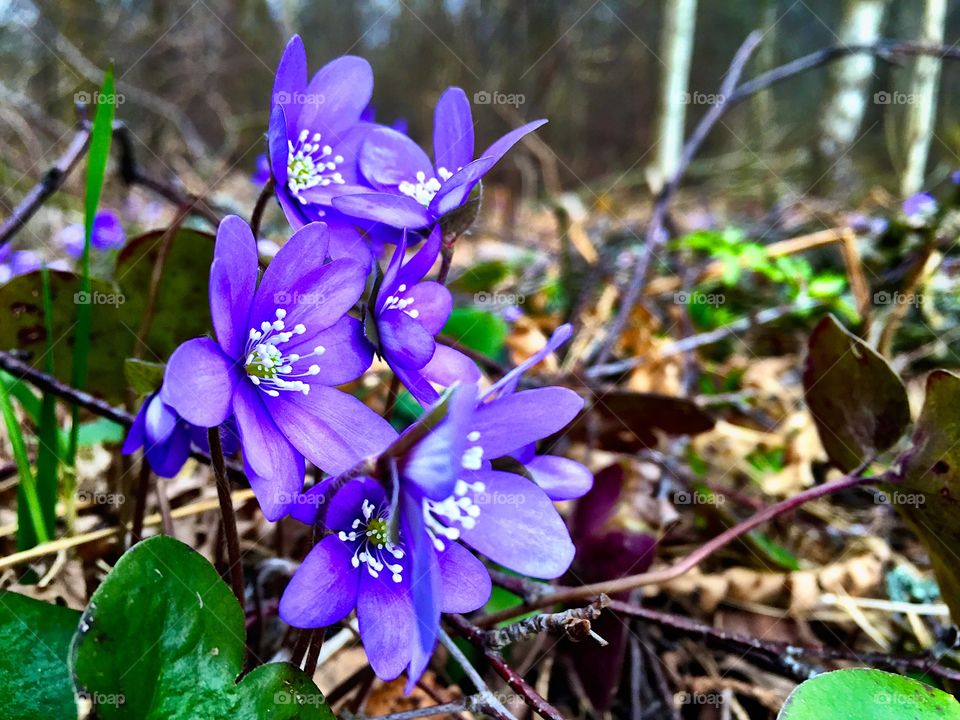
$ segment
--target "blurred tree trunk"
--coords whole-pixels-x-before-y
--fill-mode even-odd
[[[777,141],[775,110],[773,103],[772,91],[768,89],[758,93],[752,99],[751,127],[754,137],[759,138],[760,157],[771,158]],[[771,69],[776,65],[778,10],[778,0],[763,0],[760,15],[761,21],[759,25],[763,32],[763,41],[757,49],[754,64],[755,74],[758,75]],[[778,182],[762,182],[762,190],[766,204],[772,205],[780,195],[779,180],[774,174],[773,179]]]
[[[939,57],[931,56],[914,59],[905,98],[906,103],[904,133],[905,160],[900,177],[900,189],[903,197],[917,192],[923,188],[928,155],[935,126],[939,78],[942,62]],[[925,45],[942,45],[944,36],[947,0],[926,0],[918,41]]]
[[[657,146],[654,166],[650,169],[649,180],[655,191],[671,178],[675,172],[683,146],[686,108],[690,101],[688,89],[689,75],[694,43],[697,0],[667,0],[661,32],[660,55],[663,66],[659,90]]]
[[[822,108],[815,166],[816,189],[822,192],[841,185],[848,186],[854,178],[852,164],[846,154],[855,142],[868,105],[869,93],[875,73],[875,58],[871,55],[859,54],[830,65],[826,95]],[[838,45],[865,45],[874,43],[879,39],[888,0],[845,0],[841,22],[837,32]]]

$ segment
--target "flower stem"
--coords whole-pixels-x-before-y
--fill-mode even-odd
[[[257,200],[251,216],[250,227],[255,239],[259,238],[259,232],[263,215],[267,202],[272,195],[275,187],[275,180],[272,174],[266,183],[265,183]]]
[[[208,439],[219,499],[224,536],[226,544],[230,578],[232,589],[241,607],[245,607],[244,578],[240,555],[239,539],[229,482],[226,474],[225,461],[218,426],[208,429]]]
[[[456,242],[460,234],[451,234],[444,236],[441,246],[441,264],[438,273],[437,282],[442,285],[446,285],[448,275],[452,265],[453,256]]]

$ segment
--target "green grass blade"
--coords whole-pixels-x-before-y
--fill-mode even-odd
[[[85,208],[85,239],[82,260],[81,293],[91,298],[90,254],[93,224],[103,186],[112,138],[112,128],[115,111],[115,88],[113,67],[109,66],[105,73],[103,84],[98,97],[91,133],[91,139],[87,162]],[[76,339],[73,356],[72,383],[75,388],[82,389],[86,383],[89,351],[92,303],[78,303],[77,312]],[[66,461],[71,466],[75,465],[79,428],[79,409],[75,406],[72,413],[71,433]]]
[[[53,393],[45,392],[42,398],[38,426],[38,438],[36,484],[38,497],[48,536],[54,536],[56,524],[56,506],[58,494],[58,479],[60,452],[60,433],[56,414],[57,400]],[[49,271],[45,265],[41,271],[43,304],[46,335],[46,343],[44,364],[46,372],[51,375],[55,374],[53,347],[53,313]]]
[[[6,378],[0,378],[0,408],[11,444],[20,479],[18,491],[18,548],[22,549],[49,540],[44,519],[21,428],[17,420],[11,401],[10,385]]]

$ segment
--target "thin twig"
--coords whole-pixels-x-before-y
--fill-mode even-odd
[[[727,104],[726,98],[732,94],[749,59],[764,35],[756,29],[743,42],[732,60],[718,94],[716,103],[712,105],[685,143],[674,174],[658,193],[645,237],[645,243],[628,286],[622,298],[620,309],[609,330],[596,360],[596,365],[605,363],[622,332],[642,291],[653,258],[668,238],[664,225],[670,200],[675,193],[689,165],[712,129],[724,114]]]
[[[226,472],[219,427],[213,427],[208,430],[208,439],[220,505],[223,529],[227,552],[227,559],[231,584],[234,593],[241,607],[245,607],[244,575],[241,560],[239,538],[233,504],[231,498],[229,481]]]
[[[806,668],[796,659],[803,657],[817,657],[825,659],[846,660],[900,670],[921,670],[954,681],[960,681],[960,670],[934,665],[930,667],[931,655],[927,653],[910,656],[897,656],[881,653],[864,653],[842,648],[800,645],[756,638],[726,631],[696,621],[687,617],[668,613],[612,599],[608,607],[613,612],[655,623],[685,636],[702,639],[714,646],[760,658],[777,666],[795,679],[803,680],[815,673],[816,669]]]
[[[516,720],[515,716],[511,713],[491,691],[477,671],[459,648],[441,627],[438,631],[438,636],[441,642],[467,675],[477,690],[485,706],[492,712],[501,717]]]
[[[550,632],[564,636],[577,643],[591,636],[602,645],[608,645],[607,641],[594,633],[590,623],[599,617],[603,608],[609,604],[609,597],[601,594],[599,598],[591,604],[581,608],[575,608],[561,612],[535,615],[505,627],[488,630],[486,634],[486,646],[492,649],[499,650],[507,646],[535,636],[542,632]]]
[[[486,632],[459,615],[452,614],[447,616],[448,621],[455,627],[460,634],[474,645],[484,651],[486,658],[494,670],[520,697],[532,710],[546,720],[565,720],[559,711],[539,694],[524,680],[522,676],[507,664],[497,651],[486,647]]]
[[[685,574],[715,552],[764,523],[798,508],[808,502],[859,485],[883,482],[885,477],[862,477],[863,466],[854,472],[837,480],[810,488],[760,511],[709,540],[678,562],[666,568],[577,587],[558,588],[537,600],[484,617],[477,623],[483,626],[489,626],[527,612],[554,604],[574,602],[602,594],[612,595],[643,586],[662,583]]]
[[[66,150],[43,175],[41,179],[24,197],[0,227],[0,247],[6,244],[29,220],[49,197],[56,193],[87,150],[90,140],[90,125],[86,122],[81,122]]]
[[[424,717],[429,717],[444,714],[452,714],[464,711],[471,712],[482,712],[488,708],[481,693],[467,696],[455,701],[411,710],[368,718],[367,720],[417,720]]]
[[[309,646],[305,656],[303,669],[308,678],[313,678],[316,671],[319,656],[324,643],[326,628],[317,628],[312,631]]]

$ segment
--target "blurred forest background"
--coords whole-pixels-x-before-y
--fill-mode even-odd
[[[230,0],[46,1],[12,0],[0,3],[0,132],[5,151],[0,169],[0,202],[10,209],[68,141],[75,119],[74,100],[88,99],[111,59],[116,65],[122,102],[116,115],[130,127],[141,162],[155,174],[175,176],[229,208],[238,200],[227,188],[231,177],[251,174],[262,151],[273,72],[287,38],[296,31],[304,36],[313,70],[342,52],[364,55],[374,65],[377,120],[390,123],[402,118],[414,138],[429,145],[432,107],[445,86],[460,85],[473,97],[479,147],[522,120],[547,116],[551,121],[525,153],[516,153],[495,178],[532,191],[576,191],[592,206],[619,192],[631,198],[656,184],[677,145],[662,124],[663,96],[674,87],[673,126],[691,128],[713,100],[732,55],[745,36],[758,27],[765,36],[747,68],[745,78],[823,47],[882,38],[929,39],[933,13],[933,40],[960,36],[960,2],[903,0],[747,0],[740,1],[578,0],[523,2],[508,0],[360,0],[353,2],[290,0]],[[916,104],[917,60],[896,67],[862,57],[808,72],[751,99],[725,116],[688,175],[689,187],[723,187],[725,203],[768,210],[775,202],[818,194],[850,206],[877,188],[899,197],[919,189],[917,179],[906,180],[909,149],[906,139]],[[939,105],[929,137],[929,156],[919,184],[932,185],[960,166],[960,124],[949,109],[960,90],[960,68],[945,62],[939,80]],[[692,33],[688,89],[668,84],[670,71],[683,75],[683,33]],[[850,115],[850,83],[861,95]]]

